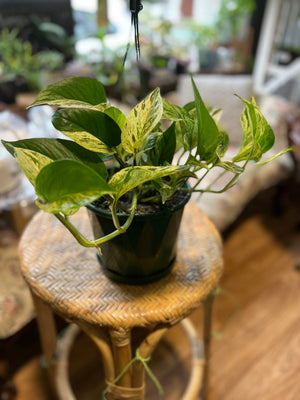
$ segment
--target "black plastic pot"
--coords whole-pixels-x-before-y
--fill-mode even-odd
[[[17,86],[15,82],[16,81],[8,80],[10,81],[0,80],[0,102],[2,102],[7,104],[11,104],[15,103],[15,100],[17,92]]]
[[[173,265],[176,255],[178,233],[183,211],[185,204],[190,200],[190,194],[186,194],[186,196],[176,205],[171,208],[166,206],[158,212],[149,214],[137,215],[134,218],[132,223],[126,232],[107,242],[101,245],[102,255],[97,257],[106,276],[120,283],[133,284],[146,284],[158,280],[169,273]],[[91,220],[95,238],[98,238],[110,233],[115,230],[110,213],[92,205],[87,206]],[[121,225],[125,223],[127,216],[120,214],[119,218]]]
[[[6,80],[0,79],[0,102],[6,103],[7,104],[11,104],[15,103],[16,99],[16,95],[21,92],[28,92],[29,88],[24,78],[20,77],[16,77],[15,79],[11,80]]]

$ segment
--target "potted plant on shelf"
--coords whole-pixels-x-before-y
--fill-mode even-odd
[[[32,90],[37,92],[43,87],[42,82],[50,74],[63,66],[63,58],[61,54],[56,51],[45,50],[34,53],[32,44],[28,41],[25,41],[18,37],[18,30],[14,29],[10,31],[4,28],[0,33],[0,100],[9,104],[15,102],[15,97],[18,92]]]
[[[217,59],[216,32],[214,26],[205,25],[196,21],[188,18],[183,21],[183,26],[185,29],[189,38],[191,44],[194,48],[198,55],[198,66],[200,70],[213,71],[216,67],[217,63]]]
[[[47,104],[58,108],[53,117],[53,125],[71,140],[38,138],[11,142],[3,141],[4,146],[16,159],[34,187],[38,196],[37,205],[46,212],[54,214],[74,236],[81,245],[88,247],[97,247],[101,264],[106,274],[117,281],[129,283],[147,283],[160,278],[169,272],[176,254],[176,240],[182,211],[192,192],[214,191],[211,186],[204,188],[200,186],[202,179],[213,169],[217,167],[232,174],[232,178],[220,191],[224,191],[233,185],[250,160],[258,162],[264,153],[270,149],[274,142],[274,134],[253,99],[249,101],[241,99],[246,106],[241,118],[244,136],[240,151],[231,161],[224,161],[229,137],[218,125],[214,118],[214,110],[207,109],[192,79],[195,100],[184,107],[175,106],[161,97],[159,87],[152,92],[131,110],[127,116],[107,102],[106,95],[101,83],[90,78],[74,77],[49,85],[38,96],[32,106]],[[73,225],[69,217],[83,207],[87,207],[92,219],[96,240],[87,240]],[[191,185],[187,184],[189,178],[193,178]]]

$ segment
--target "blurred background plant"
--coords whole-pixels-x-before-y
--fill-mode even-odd
[[[100,45],[98,53],[93,55],[94,59],[90,59],[92,70],[96,78],[101,81],[103,85],[108,86],[112,86],[116,84],[121,78],[123,70],[124,58],[126,50],[126,45],[120,46],[113,50],[110,46],[106,45],[106,30],[102,28],[98,30],[98,37],[100,40]]]
[[[24,91],[28,90],[35,91],[39,90],[45,85],[46,75],[64,66],[64,58],[61,53],[51,50],[46,50],[34,53],[32,44],[28,41],[25,41],[18,37],[18,30],[14,29],[10,31],[7,29],[3,29],[0,33],[0,85],[5,85],[10,84],[10,88],[16,92],[20,89]],[[3,100],[6,100],[6,96],[2,95]]]
[[[215,26],[218,34],[218,39],[219,43],[226,43],[235,41],[240,40],[245,31],[245,25],[250,21],[248,21],[250,17],[255,9],[255,0],[222,0],[219,11],[217,17]]]
[[[195,74],[201,71],[216,72],[238,72],[245,70],[240,53],[241,44],[236,42],[247,32],[249,20],[254,8],[255,0],[218,0],[220,7],[215,9],[210,19],[204,19],[197,10],[190,16],[184,15],[177,19],[169,1],[145,1],[143,12],[139,13],[141,48],[141,64],[137,65],[133,48],[130,43],[126,64],[124,60],[128,41],[132,42],[133,37],[130,31],[130,13],[127,0],[116,1],[115,7],[119,11],[111,13],[111,6],[107,1],[95,0],[96,12],[92,12],[89,8],[92,2],[87,4],[87,12],[81,8],[80,1],[76,2],[79,8],[71,12],[64,1],[52,0],[59,4],[65,4],[66,20],[61,21],[53,10],[55,7],[51,4],[52,14],[46,17],[41,8],[35,13],[32,7],[30,13],[20,16],[18,20],[12,10],[6,18],[4,9],[0,22],[13,32],[8,40],[4,39],[1,61],[1,81],[8,71],[3,65],[10,66],[10,77],[19,76],[16,80],[25,82],[30,90],[38,90],[46,84],[51,72],[62,67],[62,76],[84,75],[94,77],[104,84],[110,96],[131,104],[152,90],[154,86],[160,86],[163,93],[176,89],[178,74],[187,72]],[[18,32],[10,27],[17,25]],[[22,47],[17,41],[23,39]],[[45,9],[49,6],[44,0]],[[55,80],[59,79],[56,73]]]
[[[198,65],[196,66],[201,70],[213,70],[216,68],[217,60],[217,33],[214,24],[210,25],[207,25],[196,20],[189,18],[185,18],[182,25],[186,33],[186,35],[189,39],[188,48],[191,48],[194,53],[198,55],[198,59],[196,59]]]
[[[32,36],[38,39],[37,49],[51,49],[56,51],[63,55],[65,62],[73,58],[75,54],[74,50],[75,38],[73,35],[68,35],[65,28],[58,24],[51,22],[47,21],[43,21],[39,16],[35,15],[31,15],[30,20],[32,24],[32,29],[33,31]]]

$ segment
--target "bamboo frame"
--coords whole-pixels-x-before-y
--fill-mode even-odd
[[[58,347],[60,348],[55,377],[57,390],[57,394],[59,398],[63,398],[65,400],[76,400],[76,399],[69,383],[68,374],[68,356],[76,337],[80,331],[80,329],[76,324],[72,324],[67,328],[67,332],[63,337],[58,343]]]
[[[184,319],[181,324],[185,331],[190,341],[192,350],[192,366],[191,370],[190,379],[181,400],[197,400],[201,387],[203,383],[203,375],[205,362],[204,359],[203,343],[199,338],[197,332],[195,328],[189,319]]]
[[[152,354],[155,348],[161,339],[168,329],[169,328],[163,328],[157,330],[153,332],[147,336],[139,347],[139,353],[142,358],[145,359],[149,358]],[[133,366],[133,370],[132,387],[140,387],[144,385],[145,373],[145,369],[140,361],[136,361]]]
[[[109,389],[106,396],[107,400],[117,399],[132,400],[144,400],[144,395],[145,369],[143,365],[140,361],[135,361],[130,369],[128,368],[125,379],[112,383],[122,371],[126,369],[132,358],[128,351],[130,346],[130,332],[111,333],[112,342],[101,328],[89,326],[79,321],[77,325],[72,324],[67,328],[67,332],[62,339],[60,345],[59,357],[56,366],[56,378],[57,392],[60,399],[67,400],[76,400],[69,383],[68,378],[68,358],[71,347],[75,339],[81,328],[94,342],[101,353],[104,363],[105,378]],[[197,400],[202,386],[204,398],[202,399],[207,399],[208,393],[208,378],[207,374],[209,370],[209,359],[205,359],[205,354],[210,355],[211,321],[211,317],[213,296],[211,295],[206,307],[206,311],[204,332],[206,332],[206,342],[200,339],[195,327],[188,317],[180,322],[189,340],[191,346],[192,364],[189,381],[183,394],[180,400]],[[166,327],[154,331],[147,335],[138,348],[140,357],[147,360],[151,355],[162,338],[169,329]],[[113,354],[113,349],[115,349],[115,357]]]
[[[37,322],[39,334],[43,355],[42,366],[46,368],[47,373],[50,385],[52,390],[55,395],[56,393],[56,387],[55,370],[57,359],[57,333],[56,326],[53,313],[50,307],[46,304],[37,296],[32,292],[31,292],[37,316]]]
[[[109,339],[109,337],[104,330],[96,326],[92,326],[88,324],[83,321],[79,321],[77,324],[92,340],[95,343],[103,358],[104,369],[105,377],[106,381],[111,382],[115,379],[116,374],[115,373],[114,361]]]
[[[122,330],[118,331],[114,330],[110,330],[110,335],[112,343],[112,349],[114,358],[115,372],[116,376],[119,376],[126,368],[131,361],[131,345],[130,330]],[[131,384],[132,376],[131,368],[130,366],[120,378],[117,386],[122,386],[126,388],[130,388]]]
[[[216,296],[212,292],[207,298],[204,303],[203,326],[203,333],[204,351],[205,363],[204,367],[203,386],[203,400],[209,400],[210,372],[210,368],[211,348],[212,326],[212,312],[214,297]]]

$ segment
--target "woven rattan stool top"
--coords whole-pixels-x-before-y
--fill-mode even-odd
[[[81,247],[67,230],[51,215],[41,212],[36,215],[26,229],[20,242],[20,255],[22,272],[27,282],[35,294],[47,303],[52,309],[70,320],[82,320],[88,323],[115,329],[128,329],[138,326],[172,325],[188,315],[202,302],[218,283],[223,268],[221,238],[212,223],[196,206],[190,203],[185,209],[179,237],[177,260],[170,274],[159,281],[148,285],[132,286],[115,283],[104,276],[96,258],[96,250]],[[73,223],[87,236],[92,237],[86,211],[82,210],[73,217]]]

